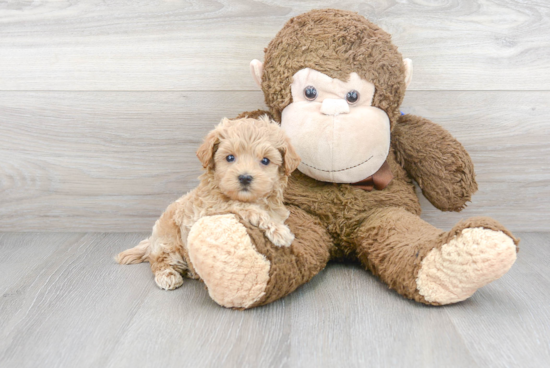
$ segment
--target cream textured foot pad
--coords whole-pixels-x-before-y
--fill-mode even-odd
[[[507,272],[516,260],[516,247],[512,239],[500,231],[489,230],[482,228],[472,228],[464,230],[455,238],[440,248],[432,250],[424,259],[416,281],[419,293],[429,302],[444,304],[454,303],[467,299],[479,288],[499,278]]]
[[[188,236],[188,247],[190,260],[199,276],[205,283],[212,299],[222,306],[230,308],[247,308],[260,299],[264,294],[269,279],[270,263],[263,255],[257,252],[244,226],[239,222],[235,216],[230,214],[204,217],[194,224]]]

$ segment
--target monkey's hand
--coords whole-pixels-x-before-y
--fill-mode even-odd
[[[437,208],[443,211],[461,211],[477,190],[473,165],[470,157],[462,145],[450,133],[440,126],[422,117],[411,115],[405,115],[400,117],[392,133],[392,144],[398,161],[418,184],[426,198]]]

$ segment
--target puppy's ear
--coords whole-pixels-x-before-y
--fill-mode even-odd
[[[288,176],[297,168],[301,161],[301,159],[290,142],[290,140],[287,136],[285,139],[285,145],[281,151],[283,158],[283,163],[285,175]]]
[[[214,130],[208,133],[203,143],[198,149],[196,153],[197,156],[204,168],[206,168],[213,165],[213,158],[218,146],[220,138],[220,129],[219,127]]]
[[[233,121],[225,117],[220,121],[219,127],[227,127],[233,125],[234,123]]]

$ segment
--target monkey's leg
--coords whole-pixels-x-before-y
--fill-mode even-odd
[[[211,216],[200,219],[192,228],[188,238],[189,258],[196,272],[206,285],[213,300],[224,307],[245,309],[267,304],[287,295],[309,280],[324,268],[330,257],[329,250],[333,246],[331,238],[319,222],[303,211],[295,207],[288,207],[291,213],[286,222],[295,237],[290,247],[281,247],[273,245],[261,230],[233,214]]]
[[[357,231],[357,255],[363,265],[400,294],[408,298],[427,304],[440,305],[454,303],[467,299],[479,288],[499,278],[507,272],[515,261],[518,240],[500,224],[493,219],[481,217],[473,218],[460,222],[449,233],[440,230],[401,208],[387,208],[374,211]]]

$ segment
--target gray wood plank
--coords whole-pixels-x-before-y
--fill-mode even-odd
[[[82,234],[75,238],[74,234],[58,235],[60,247],[48,257],[40,258],[42,264],[10,287],[5,298],[0,299],[0,313],[3,322],[0,331],[0,365],[5,367],[102,366],[129,322],[150,290],[151,275],[145,272],[132,273],[116,264],[112,257],[118,250],[134,244],[143,238],[144,234],[120,234],[112,236],[101,234]],[[44,238],[38,233],[35,241],[49,242],[52,238]]]
[[[330,266],[297,293],[290,296],[292,315],[291,352],[290,359],[295,367],[333,367],[338,366],[361,367],[472,367],[476,366],[462,338],[450,321],[444,308],[427,307],[403,298],[358,266],[336,264]]]
[[[524,239],[517,263],[507,275],[479,291],[469,301],[446,307],[428,307],[403,299],[365,271],[354,265],[333,264],[290,296],[267,306],[243,312],[224,309],[213,303],[200,281],[188,280],[178,291],[166,292],[156,288],[148,265],[122,266],[115,264],[111,256],[143,239],[146,234],[0,234],[3,249],[13,250],[23,243],[45,242],[41,248],[56,249],[48,255],[30,252],[26,258],[38,266],[14,283],[10,279],[0,278],[0,289],[8,286],[9,296],[0,297],[0,365],[27,367],[104,366],[195,367],[234,366],[304,367],[365,366],[420,367],[462,366],[475,367],[543,367],[550,357],[550,294],[549,265],[545,260],[550,254],[550,236],[546,234],[519,234]],[[0,269],[14,263],[12,257],[0,258]]]
[[[444,311],[418,306],[394,294],[360,268],[347,265],[332,265],[297,292],[284,299],[264,307],[244,312],[230,311],[216,306],[204,292],[205,299],[200,298],[197,304],[196,289],[185,284],[183,289],[173,293],[153,292],[135,317],[109,363],[110,367],[143,365],[155,367],[181,365],[185,356],[184,366],[305,367],[332,367],[344,364],[351,367],[378,366],[402,366],[405,361],[409,367],[438,367],[446,363],[468,366],[476,366]],[[174,294],[191,292],[192,296],[184,302]],[[160,321],[153,315],[162,315],[164,320]]]
[[[73,242],[81,236],[78,234],[71,234],[43,233],[39,235],[32,233],[21,233],[17,234],[5,233],[0,233],[0,255],[2,259],[0,270],[0,295],[4,298],[9,298],[13,296],[8,290],[13,284],[17,283],[29,273],[36,273],[38,269],[42,268],[44,259],[48,258],[58,249],[68,243]],[[0,326],[4,320],[0,319]],[[16,296],[19,291],[15,289]]]
[[[520,244],[520,250],[521,252],[518,256],[521,263],[527,272],[537,272],[550,283],[550,273],[544,271],[548,266],[548,261],[550,258],[550,237],[545,233],[519,233],[521,241]]]
[[[128,327],[125,334],[115,348],[106,366],[111,367],[131,367],[135,366],[154,367],[174,367],[179,366],[194,367],[281,367],[288,363],[291,335],[290,312],[287,301],[280,301],[265,307],[243,312],[225,309],[214,303],[201,283],[190,279],[178,290],[171,292],[164,291],[156,288],[151,280],[149,286],[154,288]],[[148,268],[144,272],[151,272]],[[144,271],[142,266],[140,272]]]
[[[503,278],[481,289],[468,300],[445,309],[464,341],[468,349],[478,365],[484,367],[546,367],[550,359],[550,282],[548,260],[550,256],[550,234],[520,234],[522,240],[517,262]]]
[[[80,0],[51,2],[3,2],[0,7],[0,90],[256,90],[248,69],[249,60],[263,57],[263,49],[288,19],[313,8],[337,7],[359,12],[392,34],[403,55],[415,61],[415,74],[411,90],[547,90],[550,83],[550,15],[548,2],[541,0],[527,0],[416,2],[379,0],[367,2],[335,2],[327,0],[310,2],[233,0],[227,1],[173,1],[169,2],[143,1],[130,3],[123,1]]]
[[[201,167],[194,153],[206,133],[224,116],[232,117],[243,111],[264,107],[261,92],[0,92],[0,231],[148,231],[166,206],[195,185]],[[480,189],[467,209],[460,213],[441,213],[423,199],[424,218],[437,226],[449,228],[460,219],[478,215],[493,216],[515,231],[547,231],[550,218],[550,92],[446,92],[414,91],[407,94],[402,111],[427,117],[447,128],[464,144],[474,160]]]

